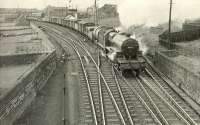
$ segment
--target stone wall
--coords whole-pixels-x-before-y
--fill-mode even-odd
[[[162,72],[168,77],[178,86],[182,89],[194,100],[198,103],[200,104],[200,76],[190,71],[184,67],[180,65],[173,61],[170,57],[177,56],[178,54],[178,52],[174,51],[166,51],[162,52],[156,52],[155,57],[155,64],[160,70]]]
[[[200,57],[200,48],[195,48],[190,46],[186,47],[180,47],[180,46],[175,49],[180,52],[182,55],[189,56],[195,56]]]
[[[4,56],[0,56],[0,67],[1,67],[9,65],[16,65],[25,64],[29,64],[33,62],[37,61],[37,59],[39,55],[37,54],[22,54],[20,55],[12,55]]]
[[[26,108],[33,100],[38,91],[44,86],[49,78],[52,74],[56,67],[56,55],[54,50],[52,53],[44,54],[39,59],[34,67],[32,67],[32,69],[23,74],[16,82],[17,82],[17,84],[2,100],[1,98],[0,107],[0,125],[12,125],[12,122],[18,118],[20,117],[20,116]]]

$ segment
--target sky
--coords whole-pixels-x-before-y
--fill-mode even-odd
[[[165,22],[168,20],[169,10],[169,4],[170,0],[97,0],[98,5],[101,6],[106,3],[113,3],[118,5],[118,9],[120,20],[122,24],[123,25],[127,27],[133,24],[139,25],[144,24],[146,24],[150,26],[159,24]],[[200,0],[173,0],[173,7],[172,11],[173,13],[172,18],[184,21],[186,19],[190,19],[198,17],[199,19],[200,15]],[[42,9],[46,7],[47,5],[60,6],[66,6],[69,1],[70,0],[0,0],[0,7],[7,8],[35,8]],[[92,5],[94,5],[94,0],[71,0],[72,4],[70,5],[75,8],[82,9],[82,10]]]
[[[18,8],[16,7],[23,8],[36,8],[41,9],[46,8],[44,7],[48,5],[59,6],[66,6],[66,4],[70,1],[68,0],[0,0],[0,7],[3,8]],[[94,4],[94,0],[71,0],[72,4],[73,7],[77,7],[81,9],[84,9],[93,4]],[[103,5],[101,4],[108,3],[119,3],[120,0],[97,0],[100,7],[101,6]]]
[[[120,3],[118,7],[118,9],[120,20],[123,26],[128,27],[132,25],[132,24],[137,25],[143,25],[143,24],[147,26],[155,26],[159,24],[161,24],[167,21],[169,17],[169,6],[170,0],[122,0],[124,1]],[[191,19],[200,18],[200,0],[173,0],[172,15],[172,20],[175,20],[179,22],[180,24],[186,20],[184,19]]]

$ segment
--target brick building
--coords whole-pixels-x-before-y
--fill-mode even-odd
[[[76,17],[77,17],[77,9],[73,9],[66,7],[61,7],[47,6],[44,11],[45,15],[49,17],[65,17],[69,15]]]
[[[66,7],[61,7],[47,6],[44,11],[45,15],[49,17],[65,17],[67,15],[67,11]]]

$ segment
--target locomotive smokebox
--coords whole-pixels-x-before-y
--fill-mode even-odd
[[[124,35],[118,34],[116,35],[115,35],[111,41],[114,45],[115,46],[121,49],[121,51],[125,56],[128,60],[129,59],[137,58],[137,54],[139,50],[139,45],[137,40],[131,38]]]

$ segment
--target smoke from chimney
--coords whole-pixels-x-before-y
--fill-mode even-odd
[[[122,25],[127,28],[131,26],[132,25],[140,25],[144,24],[147,26],[154,26],[167,22],[169,17],[169,5],[170,1],[168,0],[124,0],[119,4],[118,9],[118,11],[120,19]],[[177,20],[182,22],[186,19],[192,19],[199,18],[200,16],[200,0],[173,0],[172,17],[173,20]]]
[[[146,46],[145,42],[142,42],[142,38],[144,37],[136,37],[136,35],[133,31],[133,35],[132,33],[131,38],[136,39],[138,42],[139,46],[139,50],[142,51],[143,55],[145,55],[149,49],[147,45]]]

